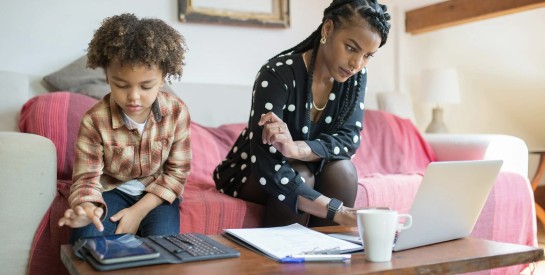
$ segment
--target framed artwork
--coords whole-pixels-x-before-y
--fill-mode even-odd
[[[288,28],[290,24],[289,15],[289,0],[179,0],[179,20],[183,22],[194,22],[252,26],[269,27]]]

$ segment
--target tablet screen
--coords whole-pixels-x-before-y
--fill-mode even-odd
[[[97,261],[104,264],[126,262],[140,260],[151,259],[159,257],[159,252],[152,247],[145,243],[140,239],[131,234],[117,234],[119,235],[101,236],[86,238],[85,246]]]

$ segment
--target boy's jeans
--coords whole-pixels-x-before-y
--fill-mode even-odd
[[[104,228],[103,232],[98,231],[93,223],[81,228],[73,228],[70,240],[70,244],[74,244],[79,238],[84,237],[111,235],[115,234],[117,223],[110,222],[110,217],[125,208],[132,206],[143,197],[145,193],[139,196],[133,196],[125,193],[117,189],[114,189],[102,194],[108,208],[107,214],[106,218],[102,221]],[[158,235],[168,235],[179,234],[180,226],[180,221],[179,208],[180,202],[178,198],[171,204],[164,202],[153,210],[142,220],[138,230],[137,235],[144,237]]]

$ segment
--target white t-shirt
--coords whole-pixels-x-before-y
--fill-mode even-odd
[[[124,183],[117,187],[117,189],[126,193],[133,196],[137,196],[142,194],[145,188],[145,187],[140,181],[136,180],[131,180]],[[124,113],[123,114],[129,122],[132,129],[133,127],[137,129],[140,135],[141,135],[145,127],[147,120],[143,123],[137,123]]]

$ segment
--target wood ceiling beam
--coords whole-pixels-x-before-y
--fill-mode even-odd
[[[545,0],[451,0],[405,12],[406,13],[406,32],[413,34],[418,34],[456,25],[518,12],[543,7],[545,7]]]

